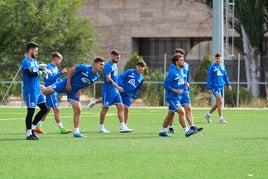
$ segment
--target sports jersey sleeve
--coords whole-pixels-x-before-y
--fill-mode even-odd
[[[127,70],[124,72],[120,75],[119,74],[118,81],[118,85],[121,87],[123,87],[124,81],[129,73],[130,71],[131,70]]]
[[[168,75],[164,81],[164,88],[169,91],[173,90],[172,89],[172,83],[173,75],[172,71],[168,73]]]
[[[75,66],[76,73],[77,72],[82,72],[87,70],[86,65],[82,64]]]
[[[39,73],[37,72],[32,72],[30,66],[31,68],[31,64],[29,62],[25,61],[23,61],[22,66],[22,68],[25,72],[30,78],[34,77],[39,76]]]
[[[212,89],[211,82],[212,84],[212,79],[211,81],[212,75],[212,69],[213,69],[211,65],[208,70],[207,81],[207,89],[210,90]]]
[[[230,82],[228,76],[228,74],[225,67],[223,68],[225,68],[224,79],[225,82],[227,86],[230,86]]]
[[[141,88],[144,81],[144,78],[143,78],[135,90],[132,97],[134,99],[136,99],[139,92]]]
[[[59,72],[55,74],[51,73],[53,74],[48,74],[48,80],[52,82],[54,81],[62,75],[62,72]],[[47,68],[48,70],[52,70],[53,67],[50,65],[48,65]]]

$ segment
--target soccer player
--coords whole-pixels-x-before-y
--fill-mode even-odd
[[[83,138],[87,137],[80,133],[79,127],[80,125],[81,104],[80,99],[80,95],[92,84],[97,80],[99,79],[99,74],[103,69],[105,60],[101,57],[97,57],[96,59],[95,57],[94,63],[92,66],[83,64],[75,66],[76,67],[71,68],[68,72],[67,78],[66,78],[61,81],[47,87],[40,85],[41,91],[45,94],[51,94],[55,92],[59,93],[63,93],[67,92],[67,98],[70,103],[72,106],[74,113],[74,137],[79,138]]]
[[[173,64],[176,65],[176,68],[172,69],[167,76],[164,81],[164,87],[166,90],[166,99],[169,105],[168,109],[173,113],[177,112],[179,115],[179,121],[184,130],[186,138],[194,134],[199,131],[196,129],[189,129],[187,126],[184,116],[184,112],[182,104],[183,92],[184,94],[185,87],[189,87],[189,83],[185,80],[183,73],[184,61],[184,56],[182,55],[173,55],[172,60]],[[170,135],[166,133],[166,129],[172,119],[169,115],[167,115],[163,123],[162,129],[160,130],[159,135],[160,136],[165,137],[169,137]]]
[[[144,78],[142,74],[146,66],[146,63],[143,61],[141,60],[136,63],[136,69],[129,69],[124,72],[120,75],[119,76],[118,81],[118,85],[123,88],[124,92],[120,92],[120,93],[124,107],[124,121],[127,126],[128,118],[129,107],[131,106],[131,105],[135,100],[140,90],[144,80]],[[96,103],[100,103],[102,102],[102,98],[101,97],[97,99],[90,102],[87,107],[89,109],[93,107]]]
[[[203,128],[197,128],[194,124],[194,122],[192,116],[191,100],[190,99],[189,93],[190,75],[190,67],[188,63],[184,62],[184,66],[182,69],[183,75],[185,80],[188,84],[188,86],[185,86],[185,88],[183,92],[182,97],[181,103],[184,108],[186,114],[186,118],[189,125],[192,130],[198,130],[199,133]],[[173,128],[174,117],[175,113],[171,111],[168,111],[167,118],[171,118],[171,120],[168,127],[170,133],[175,133],[174,126]],[[176,49],[175,50],[175,55],[184,55],[185,53],[185,52],[182,48],[178,48]],[[172,63],[169,68],[169,72],[170,71],[175,68],[177,68],[175,64]]]
[[[105,118],[110,106],[114,104],[117,108],[117,114],[119,119],[120,125],[120,132],[123,133],[128,133],[133,131],[134,130],[128,128],[125,123],[124,120],[124,107],[122,101],[122,99],[120,93],[124,92],[124,89],[117,84],[118,72],[117,64],[120,60],[120,54],[118,50],[112,50],[110,59],[105,65],[103,74],[104,76],[104,84],[102,88],[102,109],[100,115],[100,123],[99,132],[102,133],[109,133],[111,132],[106,129],[105,130],[104,124]]]
[[[23,88],[23,91],[26,104],[27,108],[27,113],[25,121],[26,125],[26,131],[27,135],[26,140],[39,140],[38,136],[35,135],[34,130],[34,129],[36,125],[46,113],[47,112],[47,108],[43,94],[41,92],[39,87],[40,83],[40,75],[42,75],[42,71],[39,67],[39,63],[36,59],[36,58],[38,54],[38,44],[32,42],[27,44],[27,54],[22,63]],[[32,119],[37,105],[40,109],[40,110],[35,116],[33,122]]]
[[[210,117],[213,112],[217,109],[218,109],[218,112],[221,124],[227,124],[227,121],[223,119],[222,113],[223,93],[224,81],[228,87],[229,91],[231,91],[232,90],[226,69],[225,70],[225,65],[221,64],[221,54],[217,53],[215,56],[215,58],[216,62],[211,65],[208,69],[207,82],[207,88],[209,93],[211,93],[211,91],[216,98],[216,102],[215,105],[211,107],[211,108],[205,116],[206,120],[207,118],[208,123],[212,123],[212,121]]]
[[[61,120],[60,115],[59,103],[57,97],[58,95],[55,91],[54,93],[46,95],[46,103],[48,107],[48,111],[44,117],[40,120],[34,130],[36,130],[34,131],[41,134],[45,134],[45,133],[41,128],[42,125],[51,108],[53,109],[54,113],[54,117],[57,124],[60,129],[60,133],[62,134],[66,134],[71,132],[71,130],[67,129],[65,129]],[[47,69],[51,71],[53,73],[49,74],[48,75],[48,76],[44,78],[44,86],[47,87],[57,82],[61,81],[61,80],[60,76],[65,73],[66,73],[68,69],[67,67],[63,68],[59,73],[57,65],[58,67],[62,61],[62,56],[60,53],[56,52],[52,52],[51,57],[52,58],[51,63],[47,65]]]

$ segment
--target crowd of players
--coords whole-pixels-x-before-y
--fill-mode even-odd
[[[101,57],[95,57],[93,65],[81,64],[69,69],[64,67],[60,72],[57,66],[61,63],[63,58],[61,54],[57,52],[52,52],[51,57],[51,62],[47,65],[41,64],[37,61],[38,49],[38,44],[32,42],[27,44],[27,54],[22,62],[23,88],[24,96],[27,108],[27,112],[25,121],[26,127],[26,140],[37,140],[39,139],[35,132],[42,134],[46,133],[41,128],[44,121],[51,108],[53,109],[55,118],[61,134],[67,134],[73,131],[65,128],[60,118],[60,111],[57,96],[58,93],[67,93],[67,98],[73,109],[74,113],[73,119],[74,121],[74,127],[73,136],[76,138],[85,138],[86,136],[80,133],[79,127],[80,123],[81,105],[80,98],[81,94],[89,88],[89,86],[99,79],[99,72],[103,71],[103,78],[102,97],[92,101],[88,104],[87,108],[90,109],[97,103],[102,103],[102,109],[100,113],[100,120],[99,133],[111,133],[104,126],[105,118],[110,106],[115,105],[117,108],[117,114],[120,124],[120,133],[129,133],[134,131],[127,126],[128,118],[128,109],[137,97],[143,83],[144,79],[142,74],[146,66],[145,61],[138,61],[136,64],[136,69],[129,69],[118,76],[117,64],[120,60],[120,54],[118,50],[112,50],[110,59],[105,64],[105,59]],[[164,81],[164,87],[166,90],[166,99],[168,103],[168,111],[158,136],[165,137],[170,137],[166,130],[168,129],[169,133],[174,133],[173,122],[176,111],[179,116],[179,121],[184,131],[186,138],[198,132],[202,131],[203,127],[196,127],[194,124],[189,93],[190,77],[190,66],[184,60],[184,49],[178,48],[173,56],[168,75]],[[208,70],[207,84],[208,92],[212,92],[216,97],[216,103],[205,116],[208,122],[212,122],[210,116],[217,108],[220,118],[220,123],[225,124],[227,123],[222,116],[222,101],[224,81],[231,91],[230,83],[224,65],[221,64],[221,54],[215,54],[216,61]],[[44,76],[44,85],[40,85],[40,76]],[[37,105],[40,109],[37,114],[33,116]],[[63,79],[60,78],[63,73],[67,73],[67,77]]]

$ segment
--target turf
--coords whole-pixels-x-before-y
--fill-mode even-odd
[[[183,130],[176,121],[175,127],[176,133],[169,138],[158,137],[158,133],[161,128],[163,120],[167,111],[165,108],[131,108],[128,127],[136,129],[132,134],[120,134],[118,121],[115,108],[110,109],[104,125],[112,133],[108,134],[98,134],[98,128],[100,107],[96,107],[88,111],[84,108],[82,112],[80,131],[88,138],[82,139],[74,138],[72,134],[61,135],[51,112],[42,127],[48,134],[39,135],[40,141],[25,141],[25,125],[24,121],[26,109],[16,108],[0,108],[0,164],[0,178],[126,178],[231,178],[268,178],[268,110],[248,109],[224,109],[223,113],[225,118],[229,123],[225,125],[219,123],[216,113],[212,115],[213,124],[209,124],[203,117],[208,109],[193,109],[193,114],[196,126],[204,127],[203,131],[188,138],[184,137]],[[66,128],[73,129],[72,109],[64,107],[61,111],[62,120]]]

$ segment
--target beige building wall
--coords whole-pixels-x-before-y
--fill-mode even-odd
[[[152,37],[152,38],[165,37],[212,37],[212,11],[205,4],[190,0],[86,0],[86,6],[79,12],[78,16],[84,18],[92,18],[96,29],[96,33],[99,37],[98,46],[102,49],[97,54],[108,59],[110,56],[110,51],[113,49],[118,49],[121,53],[121,60],[119,64],[119,70],[122,71],[127,60],[132,56],[133,52],[138,51],[138,45],[133,38]]]

